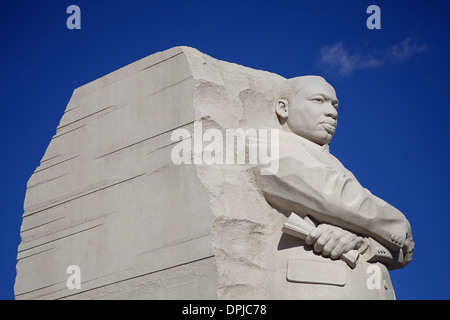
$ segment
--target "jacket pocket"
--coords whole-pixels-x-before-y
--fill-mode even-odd
[[[318,257],[318,259],[306,258],[300,258],[290,258],[288,262],[287,273],[287,280],[291,282],[317,284],[322,284],[340,286],[344,286],[346,282],[345,277],[347,267],[345,263],[337,260],[335,261]]]

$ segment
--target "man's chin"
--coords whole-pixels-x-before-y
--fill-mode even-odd
[[[333,135],[326,133],[326,135],[322,135],[319,137],[315,137],[314,141],[313,142],[322,146],[328,144],[332,141]]]
[[[300,136],[308,140],[321,146],[325,145],[330,143],[333,137],[333,134],[331,134],[324,130],[319,130],[321,131],[316,131],[311,134],[312,133],[306,134],[297,134]]]

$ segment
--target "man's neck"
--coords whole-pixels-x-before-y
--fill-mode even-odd
[[[285,141],[289,143],[291,142],[296,143],[301,143],[306,146],[315,150],[320,151],[324,151],[329,152],[329,146],[328,144],[320,145],[305,138],[289,131],[288,131],[281,129],[280,132],[280,142]]]

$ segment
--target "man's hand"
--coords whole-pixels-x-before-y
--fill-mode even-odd
[[[314,245],[314,251],[321,253],[325,257],[330,257],[333,259],[338,259],[343,254],[353,249],[358,249],[364,242],[363,238],[356,235],[351,232],[335,226],[327,224],[321,224],[309,233],[305,240],[307,244]]]
[[[412,237],[410,233],[407,233],[405,242],[403,248],[402,247],[404,257],[403,260],[404,265],[408,264],[412,259],[413,252],[415,244]]]

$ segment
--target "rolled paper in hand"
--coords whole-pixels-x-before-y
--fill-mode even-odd
[[[312,221],[306,218],[304,219],[292,212],[288,220],[284,225],[282,229],[283,232],[290,235],[300,239],[305,240],[309,233],[317,227],[312,223]],[[359,252],[356,250],[351,250],[346,253],[342,254],[339,258],[340,259],[347,263],[348,266],[353,269],[356,265],[359,257]]]

